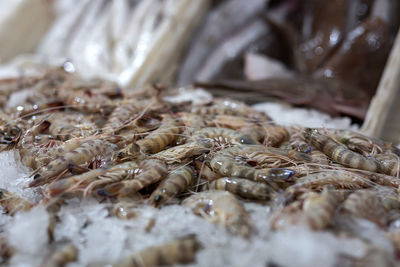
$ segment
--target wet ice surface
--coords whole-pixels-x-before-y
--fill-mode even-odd
[[[23,166],[20,161],[19,154],[15,151],[6,151],[0,153],[0,188],[4,188],[14,193],[30,200],[34,202],[38,202],[41,198],[38,189],[32,188],[26,188],[30,180],[29,176],[32,171],[30,168]]]

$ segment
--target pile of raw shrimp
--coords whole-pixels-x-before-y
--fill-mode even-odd
[[[275,124],[267,115],[239,102],[222,99],[213,99],[205,103],[195,104],[191,102],[175,103],[167,101],[165,88],[157,84],[135,91],[124,91],[115,84],[98,80],[84,82],[62,69],[51,69],[42,76],[1,81],[0,86],[3,102],[7,101],[11,94],[23,89],[29,91],[24,102],[15,108],[3,107],[1,111],[1,150],[17,150],[23,164],[32,169],[28,186],[39,188],[42,196],[40,203],[34,203],[5,189],[0,190],[0,204],[10,216],[26,211],[37,205],[44,205],[50,216],[49,236],[58,222],[57,214],[70,198],[90,198],[109,203],[111,208],[110,214],[121,219],[131,219],[128,205],[151,205],[160,209],[178,203],[189,208],[193,213],[237,236],[248,239],[257,234],[250,216],[242,203],[253,202],[272,207],[271,220],[265,222],[265,228],[280,231],[293,225],[303,225],[314,231],[330,231],[341,239],[359,238],[369,251],[363,259],[345,259],[350,263],[393,261],[393,257],[351,228],[352,220],[359,218],[367,220],[379,227],[393,244],[396,251],[400,251],[400,232],[396,223],[400,217],[400,203],[397,189],[399,185],[399,149],[389,143],[349,131],[318,128],[285,127]],[[193,262],[199,249],[203,246],[193,234],[159,246],[150,247],[112,264],[116,266],[151,266]],[[61,266],[75,260],[79,253],[73,245],[69,244],[57,250],[48,260],[48,266]],[[2,259],[10,257],[13,249],[6,249],[6,242],[2,241]]]

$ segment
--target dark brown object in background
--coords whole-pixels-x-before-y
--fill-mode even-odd
[[[332,0],[330,1],[311,1],[305,17],[303,24],[303,39],[305,39],[299,46],[299,53],[304,60],[306,73],[313,73],[321,64],[333,51],[343,39],[347,15],[347,0]]]
[[[391,47],[391,43],[388,25],[380,17],[371,17],[365,21],[359,26],[350,32],[338,50],[329,60],[322,69],[317,72],[316,77],[336,78],[353,85],[359,88],[371,97],[373,96],[378,84],[388,55]]]

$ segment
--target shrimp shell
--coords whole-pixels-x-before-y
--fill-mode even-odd
[[[226,115],[220,114],[222,115],[216,115],[209,123],[210,126],[217,127],[221,127],[228,128],[236,130],[238,130],[242,128],[246,125],[247,125],[250,120],[244,117],[230,115]]]
[[[241,102],[229,100],[222,99],[218,100],[214,100],[214,104],[210,106],[193,107],[192,113],[203,116],[228,115],[237,116],[254,119],[264,121],[271,121],[271,118],[266,114],[262,112],[257,111]]]
[[[184,162],[184,161],[188,159],[191,160],[191,158],[202,154],[210,151],[210,148],[206,146],[210,146],[210,144],[204,144],[196,142],[192,142],[181,145],[172,147],[165,150],[159,152],[153,155],[153,158],[163,160],[169,164],[178,163]]]
[[[85,185],[90,182],[95,180],[101,175],[108,171],[107,170],[102,168],[98,168],[98,169],[91,170],[82,174],[76,175],[63,179],[61,179],[50,184],[49,185],[46,190],[50,195],[51,196],[55,196],[60,194],[70,189],[74,186],[79,184],[80,185]]]
[[[296,180],[295,184],[287,188],[288,192],[289,191],[305,188],[318,189],[322,189],[324,186],[329,185],[333,186],[334,188],[351,189],[358,189],[371,187],[374,184],[368,180],[360,175],[350,172],[342,170],[336,170],[334,171],[330,170],[316,173],[309,174]]]
[[[342,211],[357,217],[363,218],[376,223],[381,226],[385,225],[385,209],[380,198],[377,193],[371,190],[359,190],[351,194],[350,194],[343,204]]]
[[[12,216],[16,213],[20,211],[29,211],[34,205],[33,203],[5,189],[0,189],[0,204],[6,212]]]
[[[52,147],[37,156],[36,161],[37,168],[41,167],[45,165],[63,155],[77,148],[87,141],[91,139],[92,139],[92,137],[84,138],[79,137],[77,138],[73,138],[66,141],[54,147]]]
[[[197,251],[202,248],[201,244],[197,241],[195,235],[190,235],[156,246],[149,247],[139,252],[129,256],[125,257],[122,261],[112,264],[112,266],[117,267],[132,267],[155,266],[171,266],[177,264],[185,264],[193,262],[195,260]]]
[[[137,144],[140,148],[142,152],[149,154],[153,154],[158,152],[164,149],[168,145],[174,142],[180,132],[180,127],[176,121],[169,116],[165,116],[162,123],[158,129],[152,132],[147,136],[143,139],[136,141]]]
[[[249,237],[252,231],[252,222],[250,216],[235,196],[229,192],[223,191],[204,191],[191,196],[183,201],[182,204],[192,209],[195,214],[204,217],[211,222],[226,227],[227,230],[233,234],[245,237]]]
[[[197,172],[200,178],[203,178],[210,182],[214,180],[222,177],[221,175],[217,173],[212,170],[211,169],[202,157],[200,159],[196,159],[194,164]]]
[[[249,179],[258,182],[284,181],[293,176],[295,171],[288,169],[279,168],[275,168],[255,169],[255,168],[243,165],[235,161],[236,157],[247,152],[248,150],[247,148],[239,147],[231,147],[220,151],[215,154],[210,163],[212,169],[220,174],[224,176],[231,177],[239,177]]]
[[[272,221],[272,229],[281,229],[294,224],[303,224],[316,231],[326,229],[331,223],[337,207],[342,199],[342,194],[338,194],[332,190],[326,188],[320,193],[312,192],[303,194],[304,200],[298,200],[285,207],[282,211],[273,216]]]
[[[188,131],[191,132],[199,130],[205,127],[206,127],[206,123],[204,119],[201,116],[194,114],[183,112],[178,115]]]
[[[399,177],[400,167],[400,161],[399,157],[395,154],[390,152],[389,152],[384,153],[375,155],[375,159],[378,163],[379,172],[382,173],[393,176],[395,176]]]
[[[269,199],[272,192],[272,189],[268,185],[261,183],[254,182],[246,179],[240,178],[225,177],[212,181],[209,185],[210,190],[223,190],[228,191],[236,195],[249,199],[256,199],[265,200]]]
[[[57,250],[46,260],[44,264],[41,265],[41,267],[62,267],[71,262],[73,262],[77,261],[78,257],[78,249],[72,244],[66,244]]]
[[[266,138],[264,142],[267,146],[278,147],[284,142],[288,140],[289,140],[289,133],[285,127],[277,125],[272,125],[274,126],[269,126],[265,128],[266,134]]]
[[[97,128],[95,124],[82,115],[74,114],[67,114],[63,113],[58,113],[52,114],[49,118],[45,119],[50,122],[49,132],[53,136],[61,140],[65,141],[75,137],[84,137],[93,135],[96,131]]]
[[[57,92],[57,98],[61,100],[62,102],[76,110],[84,112],[89,112],[106,114],[110,114],[114,108],[114,102],[109,98],[104,95],[93,90],[74,90],[74,88],[70,88],[67,82],[64,88],[60,88]]]
[[[112,113],[110,115],[107,122],[104,126],[103,128],[104,132],[111,132],[115,131],[120,128],[131,119],[140,113],[141,109],[133,103],[131,102],[127,102],[129,103],[124,103],[116,107]]]
[[[42,121],[26,131],[20,140],[17,144],[17,148],[23,164],[29,167],[36,167],[37,161],[37,156],[43,153],[45,149],[35,146],[35,137],[39,134],[43,132],[48,129],[49,123],[45,121]]]
[[[102,140],[88,140],[75,149],[70,151],[63,155],[52,161],[44,167],[38,170],[34,176],[34,180],[29,184],[29,187],[38,186],[49,182],[56,175],[60,173],[66,169],[70,164],[80,165],[85,163],[89,161],[94,157],[100,155],[107,156],[111,156],[113,151],[117,150],[117,146],[106,141]]]
[[[307,198],[305,200],[303,204],[303,211],[304,211],[302,220],[314,230],[320,230],[324,229],[329,226],[332,222],[333,217],[336,209],[340,202],[341,197],[338,197],[335,192],[332,192],[328,189],[324,189],[321,194],[312,194]]]
[[[155,206],[159,206],[170,199],[171,199],[177,195],[190,187],[195,181],[195,176],[193,168],[190,166],[183,166],[173,171],[159,184],[157,188],[150,197],[150,202]]]
[[[305,130],[305,135],[306,139],[310,140],[313,145],[319,150],[326,154],[330,158],[335,161],[339,163],[352,168],[370,171],[374,172],[378,171],[378,165],[376,161],[372,158],[367,158],[362,155],[357,153],[350,150],[345,146],[337,142],[328,136],[321,134],[318,130],[309,128]]]
[[[132,143],[123,148],[113,154],[112,159],[112,161],[124,161],[128,159],[131,160],[136,159],[141,157],[140,149],[138,145],[136,143]]]
[[[134,179],[130,179],[111,184],[103,188],[98,190],[98,194],[104,196],[113,196],[118,195],[118,197],[123,197],[128,196],[152,184],[159,182],[167,173],[167,168],[166,164],[162,161],[154,159],[150,159],[145,161],[140,165],[143,170],[140,174],[136,175]]]
[[[222,144],[240,145],[245,144],[258,144],[258,142],[249,137],[242,134],[234,130],[226,128],[207,127],[198,131],[192,136],[190,140],[196,142],[200,142],[205,139],[213,140],[215,142]]]

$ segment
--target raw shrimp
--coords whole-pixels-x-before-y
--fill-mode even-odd
[[[217,127],[231,128],[230,129],[238,130],[248,125],[253,124],[257,122],[257,120],[254,120],[239,116],[227,115],[226,115],[220,114],[222,115],[217,115],[213,117],[211,121],[207,124],[210,126]]]
[[[400,167],[400,161],[399,156],[391,152],[386,152],[384,153],[378,154],[374,157],[378,164],[378,168],[380,173],[383,173],[388,175],[395,176],[399,179]]]
[[[210,163],[213,170],[224,176],[231,177],[240,177],[252,180],[258,182],[274,182],[281,181],[281,182],[286,180],[294,175],[294,171],[289,169],[278,168],[274,168],[256,169],[254,167],[246,166],[241,164],[236,161],[237,156],[244,155],[250,151],[251,152],[252,147],[245,147],[239,146],[225,149],[220,151],[215,154]]]
[[[36,160],[37,168],[45,165],[63,155],[77,148],[87,141],[93,139],[92,137],[83,138],[79,137],[78,138],[74,138],[60,144],[54,147],[51,147],[42,153],[37,156]]]
[[[5,189],[0,189],[0,204],[5,211],[12,216],[16,213],[20,211],[29,211],[35,204],[11,192]]]
[[[255,119],[261,121],[271,121],[270,117],[264,113],[257,111],[246,105],[242,103],[237,101],[227,100],[222,99],[220,100],[215,100],[213,105],[207,106],[196,107],[192,109],[192,113],[200,115],[204,117],[210,116],[221,115],[228,115],[239,116],[247,118]]]
[[[25,132],[22,137],[17,144],[17,148],[23,164],[29,167],[36,167],[37,161],[37,157],[46,150],[41,147],[35,146],[35,139],[36,135],[40,134],[47,130],[49,126],[49,122],[43,121],[34,126],[30,129]]]
[[[248,159],[257,163],[257,165],[261,165],[271,160],[271,158],[274,160],[281,159],[279,160],[284,160],[291,163],[295,163],[297,161],[301,162],[308,161],[310,162],[312,158],[307,154],[295,150],[276,148],[272,147],[254,146],[243,146],[241,147],[247,151],[247,153],[243,153],[242,157],[248,158]]]
[[[119,161],[132,160],[137,159],[141,157],[140,149],[138,145],[136,143],[132,143],[114,153],[112,157],[112,161]]]
[[[327,132],[340,142],[344,144],[352,150],[356,151],[364,155],[373,155],[377,152],[390,152],[400,156],[400,149],[388,142],[374,138],[363,135],[359,133],[347,130],[328,129]]]
[[[189,236],[182,237],[167,243],[156,246],[149,247],[139,252],[129,256],[125,257],[122,261],[112,264],[112,266],[117,267],[131,267],[154,266],[171,266],[177,264],[185,264],[193,262],[195,260],[197,251],[202,248],[201,244],[197,241],[195,235],[187,235]]]
[[[133,118],[138,117],[141,112],[141,106],[132,101],[124,101],[126,102],[121,102],[114,110],[110,115],[106,124],[104,125],[103,130],[105,132],[111,132],[116,131],[126,124],[128,122]]]
[[[302,198],[292,203],[276,214],[272,219],[272,229],[280,229],[295,224],[303,224],[315,230],[322,230],[329,226],[331,223],[337,207],[342,199],[342,195],[336,193],[329,189],[325,188],[321,193],[309,192],[302,195]]]
[[[352,168],[370,171],[375,172],[378,170],[378,165],[376,161],[372,158],[367,158],[362,155],[352,151],[345,146],[337,142],[328,136],[321,134],[318,130],[309,128],[305,130],[305,137],[319,150],[326,154],[330,158],[335,161],[339,163]]]
[[[246,179],[240,178],[224,177],[213,181],[209,185],[209,189],[219,190],[223,190],[228,191],[244,198],[251,199],[256,199],[265,200],[269,199],[271,194],[273,190],[266,184],[254,182]]]
[[[161,205],[165,202],[171,199],[176,196],[180,193],[188,189],[195,181],[195,176],[193,168],[190,166],[182,166],[174,170],[161,182],[153,193],[150,197],[150,202],[156,207]]]
[[[50,184],[49,185],[46,189],[50,196],[55,196],[72,189],[72,188],[77,186],[79,185],[84,186],[91,182],[95,180],[101,175],[107,172],[107,169],[102,168],[98,168],[98,169],[91,170],[82,174],[76,175],[59,180],[54,182]]]
[[[295,184],[287,188],[288,191],[295,191],[299,189],[309,188],[316,189],[322,189],[324,186],[329,185],[333,186],[334,188],[353,189],[358,189],[371,187],[375,184],[362,176],[348,171],[342,170],[326,170],[320,172],[309,174],[303,177],[297,179]]]
[[[67,83],[57,90],[57,98],[65,104],[76,110],[84,112],[90,112],[97,113],[99,112],[106,115],[111,113],[115,106],[114,102],[108,97],[102,94],[90,89],[77,88],[71,87],[71,84]]]
[[[289,132],[282,126],[276,125],[273,125],[265,127],[266,135],[266,137],[264,142],[267,146],[278,147],[284,142],[288,140],[289,140]]]
[[[15,250],[14,249],[10,244],[6,237],[2,235],[1,237],[0,235],[0,264],[7,266],[7,264],[9,260],[13,255]]]
[[[247,123],[239,130],[241,134],[242,134],[246,137],[256,141],[260,143],[263,143],[267,134],[265,127],[254,123]]]
[[[212,140],[212,141],[222,145],[228,144],[232,145],[251,144],[258,144],[258,142],[250,137],[244,135],[234,130],[225,128],[210,127],[206,127],[194,133],[190,140],[196,142],[200,142],[205,139]]]
[[[44,167],[36,170],[34,174],[34,179],[29,185],[30,187],[37,186],[47,183],[50,181],[57,175],[66,169],[71,164],[79,165],[90,161],[93,157],[101,155],[104,156],[111,156],[113,151],[117,150],[117,146],[106,141],[100,139],[94,140],[89,140],[85,142],[75,149],[68,152],[63,155],[52,161]]]
[[[304,134],[304,128],[295,127],[291,127],[290,130],[291,133],[289,139],[289,145],[291,148],[301,152],[308,153],[311,151],[311,148],[309,144],[305,141]]]
[[[318,194],[311,194],[304,200],[303,207],[303,212],[302,218],[312,229],[316,230],[320,230],[324,229],[331,224],[334,215],[337,207],[340,203],[341,197],[334,192],[330,190],[325,188],[322,193]]]
[[[67,244],[58,249],[51,255],[49,257],[41,266],[42,267],[63,267],[67,265],[68,263],[77,261],[78,257],[78,249],[72,244]]]
[[[143,139],[136,141],[137,144],[140,148],[142,152],[149,154],[153,154],[158,152],[164,149],[168,145],[174,142],[180,133],[181,129],[177,122],[173,118],[169,116],[165,116],[159,128],[151,133]]]
[[[98,189],[98,194],[104,196],[113,196],[117,195],[120,197],[128,196],[152,184],[159,182],[167,173],[167,168],[166,164],[162,161],[154,159],[149,159],[141,163],[142,172],[136,175],[134,179],[129,179],[108,185],[102,189]]]
[[[205,141],[201,143],[199,142],[192,142],[177,146],[172,147],[155,154],[151,157],[163,160],[169,164],[178,163],[184,162],[186,160],[190,160],[194,157],[210,151],[213,144],[211,142],[207,142],[207,140],[202,140]]]
[[[388,186],[396,188],[400,188],[400,180],[396,177],[379,173],[366,171],[358,170],[350,171],[359,177],[363,177],[364,179],[383,186]]]
[[[88,120],[85,116],[77,114],[67,114],[65,112],[61,113],[55,113],[45,119],[50,123],[49,131],[51,135],[63,141],[68,140],[74,137],[85,137],[93,135],[97,131],[97,127],[92,121]]]
[[[216,172],[215,172],[209,167],[209,163],[207,161],[204,156],[199,157],[201,158],[195,160],[194,165],[195,163],[196,170],[198,174],[199,178],[203,178],[210,182],[214,180],[222,177],[221,175]]]
[[[180,116],[179,117],[185,126],[188,131],[193,132],[201,129],[205,127],[206,127],[206,123],[203,117],[200,116],[195,114],[183,112],[182,112],[178,114]]]
[[[227,230],[233,234],[245,237],[249,237],[252,231],[252,222],[250,216],[239,201],[237,200],[235,196],[228,192],[224,191],[206,191],[197,193],[184,200],[182,204],[192,209],[194,213],[203,217],[204,217],[211,222],[226,227]]]
[[[380,226],[385,225],[385,209],[382,203],[381,199],[375,191],[369,190],[359,190],[347,196],[349,197],[344,201],[342,208],[342,212],[343,211],[356,217],[363,218],[376,223]]]

